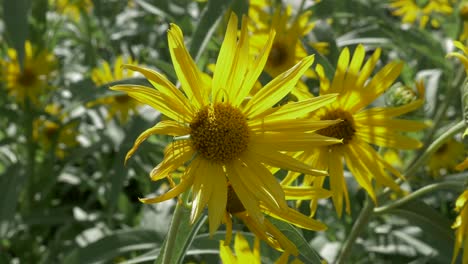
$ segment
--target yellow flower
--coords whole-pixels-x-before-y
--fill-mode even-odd
[[[246,263],[253,264],[261,264],[260,245],[260,240],[256,237],[254,241],[253,251],[251,249],[248,242],[245,238],[241,233],[236,233],[234,244],[234,252],[230,249],[229,245],[225,245],[224,241],[220,240],[220,256],[223,264],[242,264]],[[284,264],[288,263],[288,254],[284,254],[274,263],[279,264]],[[296,259],[291,262],[291,264],[302,264],[303,262],[297,259]]]
[[[56,57],[44,50],[38,52],[32,46],[30,42],[26,40],[25,45],[25,54],[24,69],[21,70],[16,50],[14,49],[8,49],[8,58],[0,62],[2,67],[2,79],[6,82],[6,86],[9,95],[15,98],[21,105],[27,97],[32,104],[38,104],[40,97],[46,95],[51,89],[48,83],[49,79],[55,68],[56,64]]]
[[[454,252],[452,260],[452,264],[454,264],[456,260],[460,249],[463,245],[464,250],[463,251],[463,258],[462,263],[468,263],[468,244],[467,240],[468,236],[468,208],[467,204],[468,196],[468,190],[465,190],[458,198],[456,201],[456,206],[455,210],[459,213],[452,227],[455,231],[455,239]]]
[[[252,19],[252,23],[249,26],[249,30],[252,34],[251,40],[252,46],[251,52],[253,56],[259,55],[268,39],[271,28],[277,32],[264,70],[271,76],[275,77],[292,67],[302,59],[307,56],[307,51],[301,40],[305,36],[310,33],[314,26],[310,21],[311,11],[307,11],[301,14],[296,19],[292,14],[292,9],[290,5],[285,8],[279,5],[275,8],[275,12],[271,14],[264,9],[271,9],[265,1],[254,1],[250,3],[249,15]],[[293,94],[301,99],[301,93],[308,93],[307,87],[303,85],[293,90]],[[323,52],[328,43],[316,43],[312,46],[319,47]],[[315,77],[314,71],[310,69],[305,72],[305,76],[310,77]]]
[[[113,90],[124,91],[130,96],[157,109],[171,120],[164,120],[142,133],[137,139],[132,149],[127,153],[126,161],[130,158],[145,139],[154,134],[163,134],[178,137],[166,147],[163,161],[152,170],[151,177],[155,181],[168,177],[170,173],[185,164],[187,166],[178,185],[159,197],[140,199],[145,203],[155,203],[174,198],[192,187],[192,205],[191,222],[195,221],[208,204],[209,229],[211,234],[216,231],[225,214],[228,196],[228,184],[231,185],[249,216],[260,226],[265,223],[261,208],[263,206],[274,211],[286,213],[289,209],[286,203],[283,189],[266,166],[278,167],[314,175],[324,175],[324,172],[315,170],[309,166],[285,154],[280,151],[299,151],[305,143],[317,145],[327,145],[338,141],[309,132],[328,126],[336,121],[295,120],[299,117],[333,101],[337,95],[330,95],[287,104],[280,107],[271,108],[282,98],[289,93],[303,73],[313,64],[313,56],[306,58],[273,80],[247,101],[246,98],[264,68],[275,35],[274,30],[270,32],[269,40],[262,53],[256,58],[249,56],[249,35],[247,31],[247,17],[243,17],[241,33],[237,42],[237,16],[233,13],[230,18],[226,34],[217,61],[212,81],[205,79],[186,49],[181,29],[176,24],[171,24],[168,34],[168,44],[175,71],[181,84],[182,91],[178,89],[162,75],[149,69],[130,65],[125,67],[142,73],[155,88],[135,85],[119,85],[112,87]]]
[[[90,13],[93,6],[92,0],[49,0],[49,4],[53,7],[55,7],[58,13],[62,14],[71,18],[71,19],[75,21],[79,21],[81,17],[81,12],[83,12]]]
[[[456,166],[460,161],[464,159],[465,149],[464,144],[454,139],[451,139],[445,143],[438,149],[433,154],[429,160],[428,163],[429,170],[432,176],[437,177],[448,172],[454,171]]]
[[[115,115],[121,123],[126,123],[130,114],[135,113],[140,103],[127,95],[123,94],[118,94],[120,95],[109,96],[97,99],[98,100],[88,103],[88,108],[100,104],[107,105],[109,110],[107,120],[111,120]],[[122,56],[118,56],[114,64],[113,71],[108,62],[104,61],[100,67],[93,69],[91,77],[94,83],[98,86],[102,86],[117,81],[133,77],[133,72],[122,67],[126,63],[135,65],[138,63],[130,58],[123,59]]]
[[[467,169],[468,169],[468,157],[465,157],[465,158],[462,162],[455,166],[455,169],[458,171],[463,171]]]
[[[402,17],[402,22],[405,23],[413,24],[419,21],[420,28],[426,27],[427,23],[430,22],[432,27],[436,28],[440,28],[440,22],[438,18],[440,16],[449,16],[453,11],[452,5],[449,0],[425,0],[421,1],[415,0],[391,0],[390,7],[394,9],[392,13],[393,15]]]
[[[34,121],[33,130],[33,138],[46,152],[53,148],[56,156],[62,159],[66,156],[68,149],[78,145],[77,136],[77,127],[79,123],[75,121],[70,122],[66,120],[67,116],[61,113],[61,108],[55,104],[46,105],[45,112],[48,116],[41,116]]]
[[[460,42],[459,41],[455,41],[453,42],[455,46],[463,51],[463,54],[456,52],[451,52],[447,54],[447,57],[455,57],[459,59],[463,63],[465,70],[465,71],[468,76],[468,47],[467,47]]]
[[[327,120],[342,120],[342,122],[318,131],[319,134],[343,139],[343,143],[325,147],[313,148],[304,147],[308,150],[301,154],[298,158],[306,163],[312,164],[315,168],[328,170],[333,202],[339,217],[342,213],[343,199],[346,203],[346,212],[350,213],[350,206],[343,168],[344,161],[358,183],[365,189],[372,199],[376,202],[376,196],[373,185],[386,186],[399,191],[399,187],[388,173],[390,173],[397,177],[402,177],[398,171],[382,158],[370,144],[384,147],[400,149],[412,149],[422,146],[419,141],[400,134],[399,131],[417,131],[427,127],[424,123],[415,121],[396,119],[396,117],[419,108],[424,103],[421,98],[403,106],[395,107],[377,107],[368,109],[364,108],[385,92],[398,77],[402,68],[402,63],[392,62],[383,67],[371,80],[369,78],[379,59],[381,50],[377,49],[364,65],[365,51],[363,45],[358,45],[352,58],[348,49],[344,49],[339,56],[338,65],[332,83],[326,78],[322,67],[318,65],[316,70],[320,80],[320,95],[326,95],[332,93],[339,93],[337,100],[313,113],[312,119]],[[325,177],[307,177],[303,180],[305,185],[322,186]],[[283,180],[283,184],[289,184],[300,175],[292,172]],[[315,211],[316,203],[311,203],[311,212]]]

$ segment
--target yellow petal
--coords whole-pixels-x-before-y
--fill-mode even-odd
[[[315,231],[323,231],[327,229],[327,226],[319,221],[308,217],[300,213],[293,209],[289,208],[288,212],[282,212],[274,210],[270,210],[270,208],[267,208],[261,204],[261,207],[264,213],[278,219],[296,226],[302,228]]]
[[[146,104],[159,111],[170,118],[179,121],[190,122],[192,115],[185,115],[186,111],[180,104],[174,102],[173,98],[171,98],[160,92],[152,88],[138,85],[118,85],[110,87],[110,89],[118,91],[126,92],[130,97],[134,98],[140,102]]]
[[[287,71],[278,76],[267,84],[267,85],[254,95],[254,96],[247,104],[244,110],[244,114],[249,118],[252,119],[266,111],[270,109],[275,104],[288,94],[307,69],[311,66],[314,60],[314,55],[305,58],[298,63]]]
[[[132,148],[128,152],[125,158],[126,163],[130,157],[135,153],[141,143],[146,140],[150,136],[156,134],[170,135],[175,136],[179,136],[186,135],[191,132],[188,128],[181,124],[177,122],[169,120],[165,120],[158,123],[153,127],[146,130],[136,139],[134,144]]]
[[[223,218],[226,211],[227,197],[227,183],[225,173],[220,165],[213,163],[209,163],[207,171],[209,174],[206,175],[214,175],[210,179],[214,188],[213,189],[208,203],[209,213],[208,211],[209,221],[209,231],[211,236],[213,236],[215,231],[217,230]]]
[[[303,186],[284,186],[281,188],[283,188],[285,195],[286,200],[306,200],[319,199],[323,199],[331,197],[332,193],[331,191],[325,189],[313,187]]]
[[[201,108],[207,104],[207,99],[202,96],[207,87],[204,87],[204,83],[202,79],[201,74],[195,63],[189,54],[185,46],[181,29],[176,24],[171,24],[168,33],[168,40],[169,48],[174,68],[178,78],[180,80],[182,88],[189,99],[194,103],[197,108]]]
[[[181,141],[175,141],[169,144],[165,149],[164,157],[163,161],[159,164],[150,172],[150,176],[153,181],[156,181],[165,177],[170,173],[181,167],[185,163],[192,159],[195,153],[189,141],[185,140]]]

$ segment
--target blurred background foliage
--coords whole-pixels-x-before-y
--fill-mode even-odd
[[[173,139],[160,136],[151,137],[124,167],[124,158],[138,134],[155,123],[161,116],[151,108],[131,103],[129,98],[118,98],[108,87],[125,79],[126,83],[145,84],[146,80],[114,66],[120,60],[131,60],[162,72],[175,84],[176,80],[167,46],[166,30],[171,22],[182,27],[191,54],[202,68],[215,61],[223,36],[228,10],[233,10],[240,16],[248,11],[248,0],[170,1],[146,0],[4,0],[0,8],[0,53],[2,65],[0,90],[0,263],[154,263],[163,243],[171,218],[175,200],[153,205],[142,205],[137,199],[153,192],[162,193],[170,187],[167,183],[149,181],[148,172],[162,160],[164,146]],[[371,0],[286,1],[296,9],[311,10],[315,28],[304,38],[303,43],[328,42],[327,52],[320,53],[308,44],[309,53],[316,53],[316,61],[324,66],[328,76],[332,78],[340,50],[346,46],[352,49],[359,43],[364,44],[369,55],[378,47],[383,47],[380,66],[392,60],[405,61],[405,67],[398,84],[387,92],[377,104],[397,105],[404,92],[414,94],[415,80],[424,79],[426,102],[425,107],[407,118],[432,120],[432,126],[428,131],[414,135],[425,142],[425,148],[415,153],[396,150],[382,150],[383,155],[401,169],[410,167],[422,152],[462,117],[461,87],[465,77],[463,67],[455,60],[446,58],[446,54],[453,49],[452,40],[459,39],[463,31],[464,17],[460,15],[462,1],[452,1],[453,12],[449,14],[433,14],[438,21],[421,28],[418,24],[402,23],[400,17],[392,15],[391,1]],[[377,207],[367,228],[362,232],[348,263],[449,263],[453,254],[454,234],[450,227],[456,215],[453,211],[455,199],[463,189],[468,172],[456,172],[451,165],[436,162],[454,153],[448,160],[461,162],[467,153],[460,134],[454,132],[449,139],[456,143],[441,142],[433,160],[413,169],[413,176],[403,185],[408,192],[436,184],[434,191],[421,194],[418,198],[393,208]],[[333,262],[367,199],[349,174],[347,179],[353,212],[339,220],[329,200],[321,201],[316,217],[330,226],[326,232],[303,231],[276,223],[300,248],[302,261],[316,260],[318,255]],[[224,238],[224,231],[219,230],[211,240],[203,217],[195,226],[184,226],[180,232],[186,239],[180,243],[179,260],[185,263],[219,263],[219,239]],[[40,92],[24,96],[14,93],[8,80],[16,68],[16,85],[38,84]],[[262,261],[271,263],[278,258],[279,253],[262,244]],[[307,80],[311,91],[317,92],[317,80]],[[247,231],[240,223],[235,223],[235,230]],[[27,76],[28,70],[35,71],[36,77]],[[244,232],[249,241],[253,241],[252,234]],[[305,204],[300,210],[308,212]],[[104,77],[97,77],[99,70]]]

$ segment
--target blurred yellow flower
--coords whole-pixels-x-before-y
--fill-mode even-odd
[[[428,165],[429,171],[433,177],[438,177],[449,172],[454,171],[456,166],[465,158],[465,151],[464,144],[454,139],[450,139],[450,140],[444,143],[440,148],[435,151],[428,161]]]
[[[228,184],[232,187],[252,221],[265,230],[262,206],[273,212],[289,212],[284,191],[267,166],[277,167],[314,175],[325,175],[324,171],[317,171],[281,151],[299,151],[304,144],[327,145],[339,141],[310,132],[338,122],[334,121],[317,121],[313,120],[299,121],[295,119],[335,100],[336,95],[328,95],[272,108],[279,100],[289,93],[301,76],[313,64],[313,56],[306,57],[286,72],[274,79],[247,101],[245,101],[263,69],[273,42],[275,34],[272,30],[263,52],[255,58],[249,56],[249,35],[247,31],[248,18],[243,16],[241,32],[239,38],[237,33],[238,17],[232,12],[228,25],[227,30],[217,61],[212,80],[204,78],[186,49],[181,29],[176,24],[171,24],[168,34],[168,44],[175,71],[181,84],[182,91],[178,89],[162,75],[149,69],[126,64],[127,68],[141,72],[155,88],[136,85],[117,85],[110,89],[126,92],[130,96],[158,110],[170,119],[162,121],[144,132],[137,138],[133,147],[127,154],[126,161],[130,158],[145,139],[154,134],[162,134],[176,136],[175,140],[165,148],[164,160],[154,168],[150,175],[154,181],[163,179],[182,165],[187,165],[179,184],[161,196],[141,199],[145,203],[155,203],[167,200],[175,197],[192,187],[192,205],[191,222],[195,221],[208,204],[209,230],[212,235],[221,223],[225,214],[228,197]],[[318,225],[316,229],[323,229],[324,225]],[[316,223],[311,218],[309,223]]]
[[[55,104],[48,104],[45,109],[45,113],[49,116],[41,116],[33,122],[33,139],[46,151],[50,151],[52,147],[54,152],[58,158],[63,159],[66,155],[68,150],[78,145],[77,136],[77,126],[79,125],[78,121],[74,121],[70,122],[66,120],[67,116],[61,113],[61,108]]]
[[[241,233],[236,233],[234,244],[234,253],[229,246],[224,244],[224,241],[220,240],[220,256],[223,264],[242,264],[246,263],[251,264],[261,264],[260,245],[260,240],[256,237],[254,241],[253,251],[251,249],[248,242],[245,238]],[[283,254],[274,264],[288,264],[288,254]],[[303,262],[295,258],[290,264],[302,264]]]
[[[104,61],[99,67],[92,70],[91,77],[96,86],[102,86],[118,81],[133,77],[133,71],[123,68],[123,64],[130,64],[137,65],[137,62],[133,60],[129,57],[124,59],[122,56],[118,56],[114,64],[113,71],[107,61]],[[88,107],[92,107],[96,105],[106,105],[109,110],[107,120],[110,120],[116,116],[121,123],[126,123],[130,114],[137,112],[137,108],[142,104],[125,94],[116,95],[100,98],[95,101],[88,103]]]
[[[297,157],[301,160],[319,169],[328,170],[333,202],[339,216],[341,216],[343,207],[343,198],[346,204],[346,212],[350,214],[350,207],[348,193],[343,170],[344,162],[360,186],[364,188],[372,199],[376,203],[375,185],[389,187],[396,191],[400,188],[389,174],[402,178],[399,172],[379,155],[371,144],[384,147],[400,149],[408,149],[419,148],[422,144],[418,140],[402,135],[398,132],[417,131],[428,127],[422,122],[398,119],[396,117],[419,108],[423,103],[422,99],[416,100],[400,107],[379,107],[364,109],[387,90],[398,77],[404,64],[396,62],[392,62],[384,66],[373,78],[369,79],[372,72],[379,59],[381,50],[377,49],[364,65],[363,64],[366,54],[363,46],[358,44],[352,58],[348,49],[344,49],[339,56],[337,68],[332,83],[327,79],[322,66],[318,65],[316,70],[320,80],[320,95],[339,93],[337,100],[313,113],[311,119],[326,120],[343,120],[339,123],[316,132],[322,135],[343,139],[343,143],[319,148],[303,146],[307,150]],[[321,187],[326,177],[306,177],[303,184]],[[290,171],[282,183],[289,185],[301,174]],[[317,205],[314,201],[311,205],[311,213],[315,211]]]
[[[92,0],[49,0],[49,5],[55,8],[57,11],[59,13],[69,17],[74,21],[79,21],[81,17],[81,12],[83,12],[90,13],[92,9],[93,5]]]
[[[425,28],[429,21],[431,26],[435,28],[440,28],[440,23],[439,16],[448,16],[452,14],[453,10],[452,3],[448,0],[427,0],[423,1],[411,0],[391,0],[390,7],[394,9],[392,12],[393,15],[402,17],[402,23],[414,24],[418,21],[420,28]]]
[[[465,190],[458,198],[456,201],[455,211],[459,213],[452,227],[455,231],[455,239],[454,252],[452,260],[452,264],[456,262],[459,251],[462,246],[464,247],[463,254],[462,263],[468,263],[468,240],[467,242],[468,234],[468,208],[467,204],[468,196],[468,190]]]
[[[1,78],[6,82],[6,87],[9,95],[15,98],[18,103],[23,104],[26,98],[32,103],[37,105],[39,103],[39,99],[47,94],[52,88],[48,82],[55,69],[56,63],[56,59],[54,55],[49,53],[45,50],[37,51],[28,40],[25,44],[25,54],[24,69],[21,70],[16,50],[12,48],[8,49],[8,57],[5,59],[0,61],[0,65],[2,66]]]
[[[307,11],[301,14],[296,17],[292,15],[292,6],[287,6],[276,5],[273,15],[269,12],[273,7],[266,1],[250,1],[249,16],[252,20],[249,26],[249,30],[252,34],[251,39],[251,50],[252,56],[257,56],[262,50],[265,44],[268,40],[270,30],[276,30],[276,35],[267,62],[265,66],[265,70],[270,76],[275,77],[292,67],[302,59],[308,55],[305,47],[301,40],[305,36],[310,33],[314,26],[314,23],[310,22],[312,11]],[[293,94],[301,100],[303,93],[308,94],[308,90],[305,85],[301,85],[293,90]],[[326,52],[328,44],[323,42],[313,43],[311,45],[320,50],[318,51]],[[313,69],[308,69],[304,75],[308,77],[315,77]]]
[[[459,59],[463,64],[465,69],[466,74],[468,75],[468,47],[467,47],[462,43],[458,41],[453,41],[454,45],[461,50],[462,50],[463,54],[456,52],[451,52],[447,54],[447,57],[455,57]]]

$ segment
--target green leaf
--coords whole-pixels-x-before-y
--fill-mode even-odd
[[[28,14],[30,6],[30,1],[26,0],[5,0],[4,3],[4,8],[3,12],[6,29],[17,52],[19,62],[22,68],[24,67],[24,63],[25,53],[24,44],[28,37]]]
[[[432,257],[434,262],[441,263],[450,263],[452,257],[454,241],[454,232],[451,228],[451,222],[438,212],[421,201],[416,200],[405,204],[397,209],[391,210],[391,214],[399,216],[408,220],[412,224],[421,228],[426,236],[424,237],[428,243],[438,251],[438,255]]]
[[[228,8],[232,1],[233,0],[210,0],[207,4],[201,15],[201,18],[193,34],[189,49],[189,52],[196,62],[201,55],[214,32],[218,24]]]
[[[175,239],[173,246],[169,251],[171,256],[166,255],[168,251],[166,248],[167,240],[170,236],[166,236],[166,240],[161,248],[164,249],[158,257],[155,262],[155,264],[162,264],[164,260],[169,260],[169,263],[182,263],[186,252],[195,238],[199,230],[206,221],[207,217],[205,214],[199,217],[197,221],[192,225],[190,223],[190,218],[191,210],[187,208],[183,205],[177,204],[176,211],[173,217],[173,223],[172,221],[169,233],[174,226],[174,224],[178,224],[176,232],[178,234],[172,239]],[[176,217],[174,216],[178,213],[180,213],[180,215]],[[179,223],[174,223],[174,221],[179,221]],[[178,209],[180,212],[177,212]]]
[[[304,238],[302,234],[294,227],[288,223],[272,218],[268,218],[288,239],[295,244],[298,249],[300,253],[301,259],[306,263],[315,264],[322,264],[321,259],[319,255]]]
[[[5,172],[0,177],[0,193],[2,194],[2,198],[0,202],[0,237],[6,237],[7,232],[9,231],[11,227],[12,221],[14,217],[16,209],[22,188],[25,183],[26,179],[25,171],[21,168],[20,164],[15,164],[8,167]]]
[[[130,230],[120,231],[107,236],[82,248],[75,249],[64,258],[63,263],[75,264],[86,263],[98,263],[102,262],[111,263],[115,258],[127,253],[136,251],[153,249],[159,246],[162,239],[154,230],[136,229],[134,230]]]

